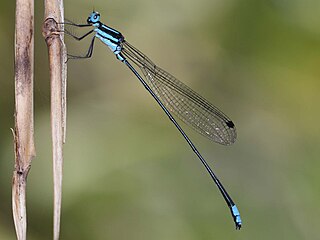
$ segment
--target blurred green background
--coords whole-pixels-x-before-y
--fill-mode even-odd
[[[223,239],[318,239],[320,189],[319,178],[320,133],[318,123],[319,115],[320,37],[320,1],[312,0],[236,0],[220,1],[216,0],[110,1],[94,0],[94,8],[101,13],[103,22],[121,31],[129,42],[144,52],[156,63],[180,79],[220,108],[236,123],[239,138],[233,146],[227,147],[212,143],[183,125],[222,181],[237,204],[242,215],[243,229],[236,231],[228,209],[219,192],[191,150],[161,110],[127,68],[119,62],[107,48],[97,40],[92,60],[68,62],[68,129],[64,157],[63,206],[62,210],[61,239],[164,239],[168,240]],[[41,31],[44,10],[42,1],[35,1],[35,136],[37,156],[34,160],[28,179],[28,239],[52,239],[52,171],[49,104],[50,100],[47,50]],[[11,182],[14,159],[11,129],[13,125],[14,99],[13,63],[14,49],[14,2],[0,1],[1,48],[0,69],[2,74],[0,84],[0,239],[16,239],[11,212]],[[65,1],[65,16],[74,21],[85,21],[92,10],[92,1]],[[70,53],[85,53],[90,41],[77,42],[65,37]]]

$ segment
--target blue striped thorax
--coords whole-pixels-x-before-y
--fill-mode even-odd
[[[95,36],[98,38],[111,49],[112,52],[116,55],[119,60],[123,61],[124,59],[122,55],[121,54],[122,49],[121,44],[124,40],[124,36],[118,31],[112,28],[107,26],[101,22],[100,21],[100,14],[97,12],[92,12],[88,18],[87,20],[88,24],[90,24],[95,27],[94,30],[96,32]]]

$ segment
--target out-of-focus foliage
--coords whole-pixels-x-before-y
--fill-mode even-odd
[[[94,1],[95,9],[101,13],[103,22],[121,31],[127,40],[145,53],[159,65],[179,78],[220,108],[235,121],[238,132],[238,140],[233,146],[227,147],[217,145],[185,128],[237,203],[243,219],[243,230],[235,231],[229,212],[220,194],[192,152],[169,121],[131,73],[97,40],[92,60],[68,61],[68,130],[65,151],[61,239],[181,239],[185,240],[206,239],[318,239],[319,207],[320,132],[318,125],[319,114],[320,38],[319,1],[277,0],[262,1],[246,0],[219,1],[215,0],[111,1]],[[52,174],[49,108],[49,79],[46,48],[41,32],[43,5],[36,1],[35,56],[35,131],[37,156],[34,160],[28,179],[28,239],[52,239]],[[0,67],[1,72],[0,91],[0,239],[15,239],[11,210],[11,178],[13,167],[13,149],[10,129],[13,125],[14,95],[13,69],[14,15],[14,2],[2,1],[0,5],[0,46],[1,50]],[[68,19],[84,22],[92,9],[91,1],[73,1],[65,1],[65,14]],[[72,53],[85,53],[90,41],[78,42],[66,37],[68,49]]]

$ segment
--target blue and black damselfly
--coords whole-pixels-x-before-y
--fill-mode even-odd
[[[80,37],[76,36],[65,29],[66,33],[79,41],[93,33],[92,39],[87,54],[83,56],[68,55],[68,59],[91,58],[93,51],[94,42],[97,37],[116,55],[117,59],[124,63],[134,74],[146,89],[152,96],[182,135],[199,159],[217,186],[226,202],[230,210],[237,229],[241,228],[242,223],[239,212],[235,204],[217,177],[203,157],[172,115],[174,114],[196,131],[213,141],[223,145],[229,145],[235,142],[236,138],[236,131],[234,123],[221,111],[180,81],[170,74],[156,65],[144,54],[126,41],[120,32],[100,22],[100,13],[93,11],[89,16],[87,20],[87,24],[76,24],[72,22],[66,22],[63,24],[78,27],[94,27],[90,31]],[[141,76],[131,63],[132,63],[140,69],[144,77]]]

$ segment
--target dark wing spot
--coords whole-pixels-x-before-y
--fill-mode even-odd
[[[226,124],[229,128],[234,128],[235,126],[233,122],[231,121],[227,121]]]

